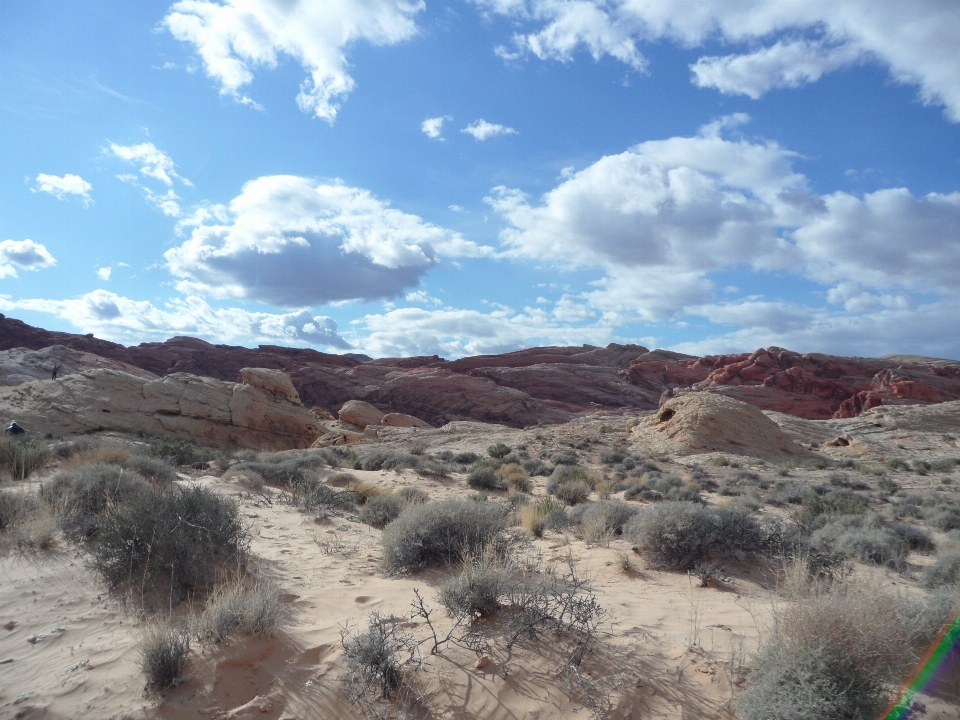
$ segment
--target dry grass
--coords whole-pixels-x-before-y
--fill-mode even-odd
[[[508,463],[501,466],[496,472],[496,477],[509,488],[521,492],[529,493],[532,489],[532,483],[526,471],[521,465],[514,463]]]
[[[175,627],[164,621],[155,621],[145,625],[141,632],[140,641],[140,667],[147,679],[148,686],[155,688],[165,688],[175,686],[184,680],[190,646],[190,635],[186,628]]]
[[[218,643],[235,634],[252,635],[268,635],[278,626],[283,608],[278,589],[267,583],[257,583],[252,585],[241,581],[220,586],[209,598],[203,612],[194,623],[194,632],[199,639]]]

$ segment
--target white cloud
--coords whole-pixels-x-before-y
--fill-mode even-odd
[[[15,301],[0,295],[0,310],[7,311],[20,309],[53,314],[70,322],[84,332],[91,332],[102,338],[129,344],[152,340],[160,341],[176,335],[199,337],[213,342],[255,344],[309,345],[347,349],[353,347],[338,334],[337,324],[332,318],[311,315],[306,309],[284,314],[249,311],[238,307],[215,308],[199,297],[189,296],[168,301],[162,309],[147,301],[136,301],[102,289],[67,300],[27,299]]]
[[[453,204],[448,206],[448,209],[454,212],[464,212],[464,208],[459,205]]]
[[[40,173],[36,178],[37,187],[30,191],[35,192],[39,191],[51,194],[61,200],[68,195],[77,195],[87,207],[92,201],[90,194],[93,186],[81,177],[73,174],[66,174],[62,177]]]
[[[181,208],[178,202],[179,197],[172,188],[161,194],[156,193],[148,188],[143,188],[148,202],[150,204],[168,217],[179,217],[181,214]]]
[[[435,354],[449,358],[480,354],[502,353],[541,344],[572,345],[590,344],[605,345],[616,340],[612,328],[599,325],[581,327],[564,324],[543,309],[528,308],[520,314],[508,308],[498,308],[488,313],[473,310],[453,309],[427,310],[419,308],[400,308],[385,313],[367,315],[353,322],[358,334],[357,343],[365,352],[379,357]]]
[[[404,299],[408,302],[415,303],[439,305],[443,303],[441,300],[432,296],[426,291],[421,289],[406,294]]]
[[[905,188],[885,189],[859,197],[844,192],[820,197],[811,191],[807,179],[793,170],[794,154],[772,142],[725,139],[721,132],[746,120],[737,115],[708,124],[694,137],[645,142],[617,155],[606,156],[564,180],[535,202],[519,190],[497,187],[486,200],[508,223],[500,235],[508,256],[551,262],[562,269],[598,268],[603,274],[582,297],[610,323],[664,321],[710,303],[715,293],[711,273],[738,268],[788,271],[829,286],[848,281],[883,293],[850,300],[852,308],[900,302],[896,291],[950,294],[960,292],[960,193],[914,196]]]
[[[29,239],[19,240],[6,239],[0,242],[0,278],[11,277],[18,277],[17,268],[34,271],[56,265],[56,261],[43,244],[37,243]]]
[[[691,68],[696,86],[711,87],[725,94],[741,94],[757,99],[770,90],[776,88],[795,88],[808,83],[816,82],[823,75],[849,65],[862,58],[862,52],[852,44],[832,47],[821,41],[800,40],[791,42],[779,41],[773,45],[748,54],[717,57],[701,57]]]
[[[156,179],[168,186],[172,186],[173,178],[177,178],[187,185],[191,185],[190,181],[179,176],[175,169],[175,163],[169,155],[155,147],[150,141],[136,145],[124,146],[114,143],[110,143],[110,152],[121,160],[135,164],[142,164],[139,170],[142,175]],[[133,176],[128,175],[118,176],[121,180],[130,180]]]
[[[918,85],[923,102],[944,106],[948,118],[960,123],[960,54],[956,50],[956,38],[960,36],[960,13],[950,0],[919,0],[907,4],[896,0],[807,0],[799,3],[780,0],[700,0],[694,3],[677,0],[474,0],[484,11],[508,16],[539,29],[513,36],[514,52],[499,50],[507,58],[525,53],[567,61],[582,47],[595,58],[608,55],[641,70],[645,62],[636,44],[667,39],[691,48],[715,40],[748,46],[743,57],[704,58],[692,67],[697,79],[731,93],[758,94],[772,87],[787,87],[816,80],[819,76],[855,61],[881,62],[896,81]],[[800,41],[791,39],[804,32],[812,36]],[[756,44],[773,42],[757,51]]]
[[[441,135],[444,123],[448,120],[453,119],[449,116],[439,116],[441,117],[429,118],[421,123],[421,128],[422,132],[432,139],[444,140]]]
[[[520,134],[515,129],[499,124],[490,123],[483,119],[479,119],[460,131],[469,134],[479,141],[483,141],[492,137],[496,137],[501,135]]]
[[[104,281],[108,281],[111,279],[112,271],[112,267],[101,267],[96,270],[96,273],[99,278]]]
[[[404,289],[417,285],[424,272],[440,262],[440,256],[492,256],[492,248],[477,245],[457,233],[426,222],[420,217],[397,210],[365,191],[336,181],[326,183],[296,176],[266,176],[246,183],[241,193],[226,206],[207,207],[180,223],[181,228],[194,227],[188,240],[165,254],[170,271],[182,280],[179,286],[182,292],[254,299],[287,307],[298,307],[341,300],[391,298],[402,294]]]
[[[218,82],[222,93],[248,105],[257,104],[240,90],[253,81],[255,67],[275,68],[281,55],[292,57],[308,72],[296,100],[302,110],[332,123],[338,110],[337,100],[354,89],[354,81],[347,71],[346,47],[363,39],[375,45],[392,45],[408,39],[417,32],[413,19],[425,6],[422,0],[324,0],[320,2],[290,2],[286,0],[182,0],[173,4],[162,23],[178,39],[194,46],[202,61],[208,76]]]

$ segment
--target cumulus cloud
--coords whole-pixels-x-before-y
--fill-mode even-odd
[[[862,52],[852,44],[848,44],[832,47],[821,41],[800,40],[791,42],[779,41],[773,45],[748,54],[700,58],[691,68],[696,86],[714,88],[725,94],[741,94],[757,99],[770,90],[777,88],[794,88],[819,80],[822,75],[850,65],[862,57]]]
[[[442,130],[444,123],[448,120],[453,119],[449,116],[440,116],[442,117],[428,118],[421,123],[421,128],[422,132],[432,139],[438,139],[442,141]]]
[[[43,244],[37,243],[29,239],[19,240],[6,239],[0,242],[0,278],[11,277],[18,277],[17,268],[34,271],[56,265],[56,261]]]
[[[204,208],[180,223],[181,230],[193,227],[188,240],[164,254],[170,271],[182,280],[179,287],[184,292],[260,300],[289,308],[343,300],[388,298],[403,295],[403,290],[417,285],[421,276],[444,257],[480,257],[494,254],[492,248],[477,245],[458,234],[393,208],[365,190],[347,186],[340,181],[325,182],[294,176],[267,176],[245,183],[240,194],[227,205]]]
[[[405,308],[397,309],[381,314],[369,314],[353,322],[360,338],[357,342],[366,353],[378,356],[439,355],[447,358],[507,352],[539,344],[575,345],[588,344],[605,345],[616,340],[611,327],[601,325],[579,326],[567,324],[545,309],[527,307],[523,312],[501,307],[486,313],[474,310]]]
[[[828,286],[853,281],[866,291],[881,291],[849,302],[860,308],[865,303],[890,304],[899,292],[960,292],[960,244],[960,193],[916,196],[904,188],[886,189],[860,196],[844,193],[821,196],[811,192],[807,178],[793,170],[794,153],[771,142],[727,139],[724,132],[746,121],[741,115],[707,124],[696,136],[641,143],[620,154],[605,156],[581,171],[572,173],[536,201],[517,189],[495,187],[486,200],[507,222],[500,235],[507,256],[554,263],[560,268],[599,268],[603,274],[583,297],[610,322],[663,321],[709,304],[715,294],[711,275],[717,271],[741,268],[788,271]]]
[[[479,141],[483,141],[492,137],[514,134],[519,134],[517,130],[500,124],[491,123],[483,119],[479,119],[461,130],[461,132],[469,134]]]
[[[66,174],[62,177],[40,173],[35,180],[37,187],[30,190],[34,192],[43,192],[51,194],[61,200],[70,195],[78,196],[87,207],[92,201],[90,194],[92,188],[91,184],[78,175]]]
[[[96,274],[101,280],[106,281],[110,280],[112,273],[112,267],[101,267],[96,270]]]
[[[421,0],[325,0],[321,2],[289,2],[285,0],[182,0],[172,5],[162,23],[176,38],[193,46],[202,60],[206,73],[220,85],[221,94],[232,96],[242,104],[258,105],[241,90],[253,81],[256,67],[275,68],[281,55],[294,58],[308,74],[296,99],[300,109],[332,123],[338,111],[338,99],[353,90],[354,81],[347,71],[346,47],[362,39],[376,45],[391,45],[407,40],[417,32],[413,18],[426,7]]]
[[[180,177],[176,171],[174,162],[168,154],[157,148],[150,141],[136,145],[124,146],[111,142],[109,150],[114,156],[129,163],[141,165],[139,172],[144,176],[153,178],[168,186],[173,186],[173,178],[177,178],[187,185],[191,185],[190,181]],[[128,175],[122,179],[129,179]]]
[[[960,36],[960,14],[953,3],[940,0],[922,0],[906,4],[892,0],[812,0],[808,2],[784,2],[780,0],[752,0],[748,2],[705,0],[693,4],[673,0],[473,0],[486,12],[510,17],[537,29],[513,36],[513,50],[498,49],[505,58],[530,53],[538,57],[568,61],[582,48],[596,59],[608,55],[640,70],[646,64],[637,44],[667,39],[692,48],[716,39],[750,48],[743,55],[703,58],[692,67],[696,82],[726,91],[754,96],[771,88],[796,86],[855,61],[881,62],[896,81],[918,85],[922,101],[943,106],[949,119],[960,123],[960,55],[956,51],[956,37]],[[756,43],[773,43],[756,50]],[[804,35],[804,40],[784,39]]]
[[[236,307],[216,308],[199,297],[191,296],[170,300],[160,309],[148,301],[134,300],[100,289],[69,300],[33,299],[12,300],[0,295],[0,311],[27,310],[53,314],[70,322],[84,332],[91,332],[102,338],[130,344],[151,340],[160,341],[176,335],[187,335],[223,343],[305,345],[344,349],[353,347],[339,335],[337,324],[331,317],[313,315],[304,309],[284,314],[250,311]]]
[[[163,193],[157,193],[147,188],[143,188],[148,203],[168,217],[180,217],[181,213],[181,208],[179,202],[179,197],[172,188]]]

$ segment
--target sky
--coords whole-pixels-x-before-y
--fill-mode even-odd
[[[370,0],[86,0],[1,0],[0,5],[0,312],[47,329],[86,333],[129,345],[187,335],[232,345],[286,345],[381,356],[438,355],[449,358],[545,345],[635,343],[699,355],[749,351],[774,345],[794,350],[861,356],[906,353],[960,359],[960,5],[954,0]]]

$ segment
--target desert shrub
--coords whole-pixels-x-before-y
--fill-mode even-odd
[[[376,470],[394,469],[415,468],[420,464],[420,459],[417,455],[395,451],[391,451],[383,450],[372,453],[363,457],[358,461],[360,469],[367,471]]]
[[[568,513],[571,523],[579,526],[584,537],[589,542],[595,542],[606,538],[612,535],[618,535],[622,533],[624,525],[636,514],[640,511],[640,508],[618,500],[603,500],[598,502],[578,506]]]
[[[417,471],[418,475],[438,479],[445,479],[450,477],[451,469],[446,463],[432,456],[423,456],[418,466]]]
[[[96,516],[103,514],[111,504],[123,502],[145,490],[148,486],[145,480],[136,472],[124,469],[116,465],[96,464],[92,465],[82,465],[70,470],[61,471],[42,486],[41,497],[65,516],[75,515]]]
[[[513,449],[501,442],[499,442],[488,447],[487,450],[488,455],[494,459],[501,460],[509,454]]]
[[[396,519],[385,528],[382,538],[385,567],[393,571],[409,570],[455,562],[475,554],[505,528],[505,511],[498,503],[480,502],[455,498],[407,506]]]
[[[914,666],[926,645],[935,637],[950,613],[952,602],[946,595],[922,601],[888,593],[878,587],[841,584],[827,589],[817,588],[781,607],[776,613],[774,633],[755,659],[746,688],[735,701],[739,715],[744,720],[805,720],[812,717],[836,720],[877,717],[890,699],[891,691]]]
[[[152,456],[138,455],[131,455],[124,464],[125,468],[133,471],[150,480],[163,483],[176,481],[177,477],[175,469],[169,462],[164,459]]]
[[[375,497],[385,494],[385,491],[375,484],[367,482],[357,482],[348,486],[346,491],[353,500],[359,506],[363,506],[370,500]]]
[[[337,491],[327,485],[317,482],[316,484],[293,495],[294,504],[306,512],[324,512],[347,511],[354,509],[354,495],[349,491]]]
[[[811,541],[812,546],[834,551],[853,559],[902,570],[905,566],[908,553],[908,543],[903,537],[874,519],[865,520],[862,516],[841,516],[832,520],[812,534]]]
[[[893,470],[908,470],[909,466],[906,462],[901,459],[894,458],[886,462],[887,467]]]
[[[685,501],[702,503],[703,499],[697,491],[692,489],[680,478],[674,475],[665,475],[652,477],[640,483],[628,487],[624,492],[624,499],[630,500],[639,499],[654,501]]]
[[[954,458],[950,458],[946,459],[941,459],[929,463],[931,471],[945,473],[953,472],[952,471],[956,465],[960,464],[960,459]]]
[[[779,481],[773,487],[772,492],[767,493],[764,498],[767,503],[776,506],[782,506],[788,504],[792,504],[799,505],[810,491],[807,487],[788,481]]]
[[[477,461],[479,457],[476,453],[467,451],[458,453],[452,456],[452,461],[461,464],[471,464]]]
[[[501,599],[505,594],[510,575],[510,568],[493,558],[479,558],[466,563],[459,573],[442,584],[438,589],[438,599],[451,617],[462,616],[487,616],[499,608]]]
[[[579,456],[575,450],[571,449],[567,449],[562,452],[551,457],[551,461],[556,465],[573,466],[577,464]]]
[[[522,465],[525,471],[531,476],[547,476],[552,472],[552,468],[548,465],[538,458],[529,458],[523,461]]]
[[[174,686],[184,679],[190,647],[190,633],[184,628],[176,628],[165,622],[154,622],[146,625],[141,632],[139,643],[140,666],[149,686],[157,688],[166,688]]]
[[[814,492],[809,493],[803,498],[801,515],[805,520],[821,515],[847,515],[864,514],[868,508],[866,500],[860,496],[848,490],[840,490],[829,492],[823,495],[819,494],[814,487]]]
[[[326,484],[336,487],[348,487],[351,485],[359,483],[359,479],[351,473],[347,472],[340,472],[330,475],[326,480]]]
[[[696,503],[667,501],[642,509],[629,520],[624,532],[636,545],[640,553],[648,557],[654,565],[684,569],[715,556],[722,558],[748,558],[767,547],[767,535],[757,521],[744,511],[732,508],[706,507]]]
[[[382,529],[400,515],[406,503],[403,498],[393,495],[382,494],[371,498],[362,506],[359,516],[361,521],[375,528]]]
[[[232,500],[206,488],[194,486],[182,489],[178,487],[161,490],[148,488],[129,497],[123,503],[113,506],[101,522],[99,542],[93,548],[94,566],[106,579],[115,584],[129,578],[145,582],[167,579],[172,591],[209,587],[216,573],[229,565],[235,566],[244,560],[249,542],[249,536],[241,520],[237,506]]]
[[[926,517],[929,522],[936,528],[945,532],[953,530],[960,529],[960,510],[953,508],[944,508],[929,513]]]
[[[577,479],[566,479],[564,480],[554,480],[550,482],[547,488],[548,492],[567,504],[571,506],[581,503],[586,502],[591,491],[591,487],[586,481]]]
[[[396,491],[396,495],[404,500],[405,503],[410,504],[421,504],[429,501],[429,497],[428,493],[420,488],[412,486],[407,486]]]
[[[496,476],[508,487],[517,491],[528,493],[532,490],[532,483],[527,474],[520,465],[512,463],[508,463],[501,466],[496,472]]]
[[[20,524],[32,515],[38,512],[40,508],[36,495],[12,491],[0,490],[0,530]]]
[[[209,597],[203,611],[195,623],[194,631],[198,639],[207,640],[218,643],[235,634],[250,635],[268,635],[278,624],[283,610],[283,606],[278,589],[265,583],[251,585],[241,582],[237,582],[220,586]]]
[[[911,464],[914,471],[921,476],[925,476],[929,473],[932,468],[930,463],[926,461],[922,460],[914,460]]]
[[[398,651],[407,648],[406,638],[398,632],[398,621],[392,618],[385,618],[375,611],[369,617],[367,630],[361,634],[350,635],[347,630],[341,630],[341,645],[347,665],[346,678],[355,689],[357,698],[362,698],[374,691],[383,699],[388,699],[394,689],[401,684],[401,665],[397,658]]]
[[[601,452],[600,457],[601,464],[613,465],[621,463],[626,459],[626,455],[621,451],[614,449],[609,449]]]
[[[467,478],[467,483],[470,487],[488,490],[501,490],[506,489],[506,482],[501,479],[493,468],[481,466],[474,469],[470,472]]]
[[[924,529],[907,523],[892,522],[885,525],[905,540],[910,550],[914,550],[924,552],[935,551],[936,545],[930,533]]]
[[[6,438],[0,437],[0,469],[9,472],[13,479],[19,481],[24,480],[34,472],[42,468],[50,457],[50,451],[45,442],[36,439],[24,440],[16,438]]]
[[[169,459],[175,466],[183,466],[206,462],[213,458],[214,452],[206,448],[200,448],[184,438],[161,436],[150,441],[149,454],[154,457]]]
[[[929,589],[960,584],[960,548],[953,548],[949,551],[942,553],[937,559],[934,564],[925,568],[921,577],[921,585]]]
[[[819,458],[815,458],[804,461],[801,466],[809,470],[822,470],[828,468],[829,464],[826,460]]]

